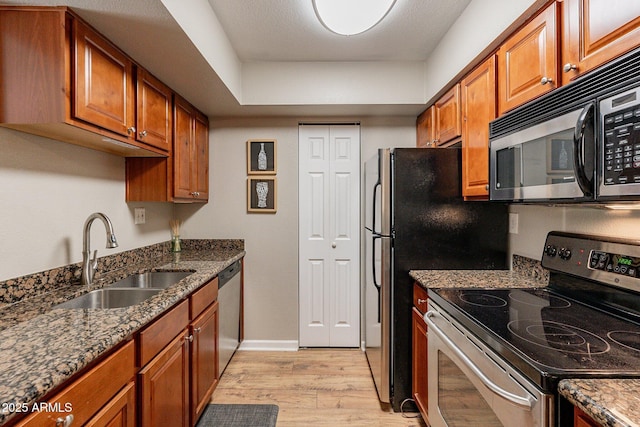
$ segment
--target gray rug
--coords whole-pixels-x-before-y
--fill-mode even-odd
[[[196,426],[197,427],[275,427],[279,409],[277,405],[269,404],[208,404]]]

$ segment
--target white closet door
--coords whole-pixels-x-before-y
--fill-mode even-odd
[[[359,347],[359,315],[359,269],[360,144],[360,130],[358,125],[300,125],[299,131],[299,342],[301,347]]]

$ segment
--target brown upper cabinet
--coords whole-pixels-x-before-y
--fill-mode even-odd
[[[564,85],[573,79],[638,46],[640,42],[640,2],[625,0],[563,0],[562,57],[562,81]]]
[[[488,199],[489,157],[489,122],[496,118],[496,104],[495,55],[490,57],[483,63],[463,78],[460,84],[462,95],[462,192],[465,199]]]
[[[168,153],[171,149],[172,141],[172,117],[173,113],[172,108],[172,97],[173,93],[171,89],[142,68],[138,68],[136,85],[137,95],[137,117],[136,121],[137,129],[136,137],[138,141],[160,149]]]
[[[3,126],[124,156],[162,156],[167,154],[166,148],[151,145],[139,140],[136,131],[136,93],[134,87],[136,66],[129,57],[87,25],[69,9],[64,7],[47,8],[2,6],[0,10],[0,61],[3,65],[0,81],[0,122]]]
[[[208,118],[185,100],[176,94],[174,98],[173,117],[173,148],[168,158],[126,158],[126,201],[208,202],[209,170],[208,131]]]
[[[416,146],[419,148],[428,148],[434,146],[435,134],[435,107],[431,106],[419,115],[416,122],[416,129],[417,137]]]
[[[498,53],[498,88],[499,98],[498,107],[500,115],[516,107],[557,87],[557,69],[558,47],[556,25],[558,13],[558,3],[552,3],[500,46]]]
[[[435,109],[435,145],[439,147],[448,145],[461,136],[460,94],[460,85],[456,84],[452,88],[436,101],[434,105]]]

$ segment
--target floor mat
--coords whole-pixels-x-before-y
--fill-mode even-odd
[[[277,405],[269,404],[208,404],[196,426],[197,427],[244,427],[248,426],[255,427],[275,427],[279,409]]]

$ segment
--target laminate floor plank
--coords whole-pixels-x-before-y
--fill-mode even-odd
[[[212,397],[211,403],[273,403],[279,406],[277,427],[300,426],[352,426],[427,427],[418,413],[394,413],[389,406],[379,401],[364,353],[357,349],[303,349],[296,352],[271,352],[237,351],[222,376]]]

